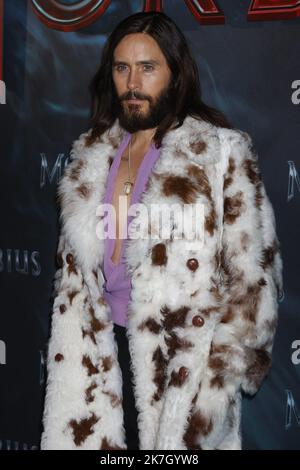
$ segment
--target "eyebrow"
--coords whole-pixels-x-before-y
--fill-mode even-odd
[[[151,59],[147,60],[138,61],[134,64],[138,65],[141,64],[146,64],[159,65],[159,62],[153,59]],[[130,65],[124,61],[120,61],[114,60],[113,62],[113,66],[120,65]]]

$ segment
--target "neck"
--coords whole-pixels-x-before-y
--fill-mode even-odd
[[[150,144],[155,133],[157,128],[150,128],[152,129],[141,130],[136,132],[132,134],[132,145],[138,147],[142,147],[150,145]]]

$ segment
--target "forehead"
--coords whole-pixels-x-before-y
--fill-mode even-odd
[[[114,51],[114,59],[132,59],[136,60],[144,58],[146,55],[148,59],[159,59],[162,61],[164,60],[164,56],[158,44],[150,35],[142,33],[127,34],[119,43],[116,47]]]

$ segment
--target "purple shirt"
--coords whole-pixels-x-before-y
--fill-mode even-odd
[[[132,219],[132,215],[127,217],[126,238],[122,238],[122,243],[119,264],[112,262],[111,257],[113,253],[115,244],[115,238],[105,238],[104,243],[104,255],[103,270],[105,281],[103,285],[104,288],[103,293],[105,299],[111,307],[112,317],[113,322],[121,326],[125,327],[127,322],[127,309],[130,298],[131,287],[131,279],[126,273],[126,268],[124,260],[124,251],[126,243],[126,239],[128,239],[128,224]],[[139,166],[131,198],[131,205],[139,202],[140,195],[144,190],[153,167],[160,154],[160,149],[156,148],[154,143],[152,143]],[[121,159],[122,154],[129,142],[132,134],[128,132],[124,137],[117,151],[109,171],[104,199],[104,203],[112,203],[114,185]]]

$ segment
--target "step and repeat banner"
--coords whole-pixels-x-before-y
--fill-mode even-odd
[[[88,85],[99,64],[102,49],[109,34],[122,19],[138,11],[162,10],[172,18],[186,35],[199,69],[204,102],[221,109],[234,126],[248,132],[252,137],[260,159],[260,166],[267,192],[274,207],[284,266],[284,293],[280,300],[279,319],[273,355],[273,368],[254,398],[243,396],[243,449],[300,449],[300,287],[299,270],[300,211],[300,0],[187,0],[145,1],[115,0],[49,1],[37,0],[0,0],[0,118],[1,132],[0,187],[1,195],[0,270],[0,449],[39,449],[46,375],[45,363],[52,304],[52,281],[56,269],[55,260],[58,232],[58,213],[55,199],[57,185],[66,165],[72,141],[88,128],[90,100]]]

